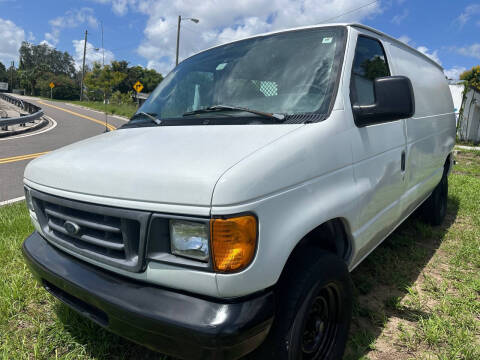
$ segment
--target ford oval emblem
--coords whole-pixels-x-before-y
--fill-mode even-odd
[[[67,233],[71,235],[75,235],[79,233],[80,229],[80,226],[77,224],[71,221],[65,221],[64,225],[63,226]]]

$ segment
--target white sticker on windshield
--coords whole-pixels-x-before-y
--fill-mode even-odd
[[[226,67],[227,63],[221,63],[217,65],[216,70],[222,70]]]
[[[330,43],[332,42],[333,38],[331,37],[324,37],[322,42],[323,44]]]

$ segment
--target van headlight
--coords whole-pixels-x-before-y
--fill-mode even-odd
[[[189,221],[172,219],[170,222],[170,245],[172,254],[181,256],[201,261],[208,262],[209,258],[209,223],[204,223]]]

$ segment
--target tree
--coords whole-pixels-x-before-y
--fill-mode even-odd
[[[7,82],[8,80],[8,76],[7,71],[5,66],[1,61],[0,63],[0,82]]]
[[[361,66],[364,69],[366,78],[373,80],[379,77],[381,77],[385,75],[383,74],[388,74],[388,68],[384,60],[378,56],[376,56],[372,59],[368,59],[363,62]]]
[[[148,93],[152,92],[163,79],[163,76],[159,73],[153,69],[145,69],[143,75],[142,82],[144,86],[144,92]]]
[[[15,89],[19,84],[18,81],[19,81],[18,74],[18,70],[12,65],[11,64],[7,71],[7,75],[8,81],[9,81],[11,86],[11,90]]]
[[[115,87],[119,84],[126,78],[127,74],[118,71],[114,71],[110,65],[105,65],[102,69],[102,66],[98,63],[94,63],[92,71],[85,75],[85,83],[89,90],[88,97],[97,100],[101,100],[103,96],[103,93],[106,98],[109,98]],[[100,98],[99,98],[98,94],[101,94]]]
[[[77,99],[80,89],[78,82],[70,77],[66,75],[62,74],[57,75],[49,72],[46,72],[37,79],[36,88],[37,93],[41,96],[50,97],[50,83],[52,82],[56,85],[52,90],[52,94],[54,99],[68,100],[72,100]]]
[[[54,48],[44,44],[35,45],[27,42],[22,42],[19,52],[20,54],[19,71],[21,71],[20,76],[21,85],[30,90],[30,93],[33,95],[41,89],[37,89],[37,80],[43,78],[44,75],[48,73],[55,75],[63,75],[73,79],[76,73],[73,59],[69,53],[59,51]]]
[[[480,91],[480,65],[479,65],[472,67],[472,69],[463,72],[460,76],[460,80],[464,80],[465,82],[465,86],[468,87],[473,87],[478,90]]]
[[[159,73],[152,69],[147,69],[140,66],[136,66],[128,67],[128,62],[124,60],[119,61],[112,61],[111,65],[113,71],[122,73],[126,74],[125,79],[114,88],[115,91],[119,91],[123,93],[127,93],[133,89],[133,85],[138,81],[139,81],[143,84],[144,88],[142,91],[148,93],[154,90],[157,85],[163,80],[163,76]]]

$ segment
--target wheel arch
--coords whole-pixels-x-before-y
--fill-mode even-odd
[[[280,279],[288,272],[289,266],[294,263],[297,258],[306,252],[317,251],[326,251],[334,254],[343,260],[348,266],[353,250],[353,240],[348,221],[344,218],[337,217],[324,222],[308,232],[298,241],[292,250],[283,268]]]
[[[444,171],[447,176],[451,173],[454,163],[454,156],[453,152],[452,152],[448,154],[446,160],[444,164]]]

